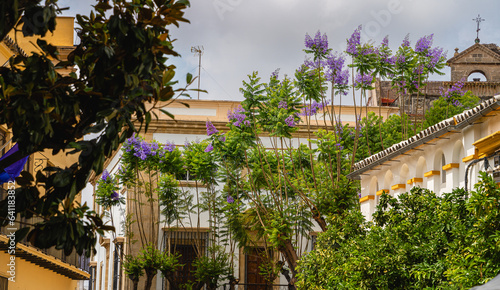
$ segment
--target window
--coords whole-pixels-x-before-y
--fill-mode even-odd
[[[121,251],[121,244],[116,243],[115,246],[113,264],[113,290],[116,290],[120,289],[121,271],[121,259],[120,255]]]
[[[7,290],[8,288],[8,278],[0,276],[0,290]]]
[[[272,286],[268,286],[268,284],[264,278],[260,273],[261,272],[260,267],[267,259],[273,259],[272,251],[268,251],[268,255],[266,255],[264,248],[259,247],[249,248],[247,255],[246,253],[245,258],[245,278],[246,290],[251,290],[272,289]]]
[[[88,282],[89,288],[87,289],[92,290],[96,289],[96,284],[95,286],[96,281],[95,276],[96,278],[96,268],[95,266],[91,266],[89,269],[90,276]]]
[[[179,283],[185,283],[188,281],[195,281],[193,272],[195,269],[193,263],[198,256],[204,256],[206,253],[208,245],[208,231],[197,231],[194,229],[191,231],[166,231],[164,235],[164,243],[167,247],[167,250],[171,253],[177,253],[181,255],[179,263],[184,265],[181,269],[174,274],[174,280]],[[164,286],[166,286],[166,279],[165,279]]]

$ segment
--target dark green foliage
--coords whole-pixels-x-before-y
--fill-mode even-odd
[[[198,257],[193,264],[195,268],[194,272],[194,276],[197,282],[203,282],[207,287],[207,289],[217,289],[218,283],[228,277],[232,274],[233,270],[229,264],[229,254],[225,252],[223,247],[215,245],[208,250],[208,255],[204,256]]]
[[[467,200],[464,189],[457,189],[441,197],[428,190],[414,187],[411,192],[402,194],[396,199],[387,195],[382,196],[374,217],[374,223],[366,222],[358,210],[331,217],[328,231],[319,236],[316,248],[302,259],[300,264],[299,285],[305,289],[313,289],[318,286],[327,289],[465,289],[485,282],[497,275],[500,270],[500,259],[498,245],[500,233],[500,213],[499,206],[500,190],[489,176],[483,173],[482,179],[476,186],[476,192]]]
[[[54,65],[50,59],[57,59],[56,48],[42,41],[37,41],[42,51],[29,56],[18,55],[9,60],[9,65],[0,68],[0,122],[13,130],[13,141],[19,144],[20,151],[0,161],[0,169],[27,155],[48,149],[55,154],[62,152],[79,156],[78,162],[68,167],[54,170],[46,177],[43,173],[33,177],[26,173],[18,180],[16,211],[26,218],[42,217],[43,221],[37,223],[29,235],[30,240],[36,247],[47,248],[54,246],[65,249],[68,254],[73,247],[81,255],[85,249],[88,256],[92,252],[96,239],[95,229],[106,229],[97,215],[84,206],[74,206],[74,197],[85,187],[92,172],[98,175],[102,172],[104,161],[128,137],[140,129],[133,124],[145,124],[146,130],[153,114],[146,107],[146,103],[153,105],[170,100],[177,94],[183,94],[186,89],[174,89],[175,66],[168,65],[168,57],[179,56],[174,50],[169,35],[168,26],[188,21],[182,17],[189,2],[185,0],[147,1],[99,0],[90,16],[77,15],[79,45],[68,55],[68,60]],[[55,28],[55,1],[46,1],[45,6],[37,1],[8,0],[0,3],[2,26],[0,33],[2,39],[21,15],[25,35],[42,35]],[[77,66],[80,73],[63,76],[56,69]],[[7,205],[6,200],[0,202],[0,222],[5,226]],[[100,133],[93,139],[82,139],[89,133]],[[79,220],[85,216],[90,217],[85,221]],[[192,76],[186,78],[191,82]]]
[[[425,116],[424,129],[438,123],[441,121],[474,107],[480,102],[480,98],[476,96],[472,95],[473,94],[469,91],[463,94],[452,94],[449,98],[441,97],[433,102],[431,108],[426,112]]]

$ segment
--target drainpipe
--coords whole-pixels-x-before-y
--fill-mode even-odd
[[[496,155],[497,154],[494,154],[487,156],[480,159],[474,160],[466,167],[465,176],[465,186],[466,198],[468,198],[468,176],[469,168],[473,165],[479,162],[484,161],[484,167],[485,171],[488,167],[492,167],[489,164],[488,159]]]

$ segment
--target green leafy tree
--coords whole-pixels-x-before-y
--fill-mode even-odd
[[[152,1],[98,0],[90,16],[77,15],[79,43],[65,61],[58,61],[57,48],[42,40],[36,41],[41,51],[28,56],[18,55],[11,57],[8,65],[0,68],[0,121],[13,131],[13,142],[18,142],[20,150],[0,162],[1,169],[27,155],[48,149],[54,153],[78,154],[78,161],[67,168],[46,168],[52,172],[47,176],[41,172],[34,177],[25,171],[17,181],[20,188],[16,189],[16,212],[25,218],[42,217],[41,221],[29,227],[21,229],[17,235],[20,239],[29,232],[28,239],[35,247],[48,248],[54,246],[68,254],[73,250],[90,255],[96,242],[96,233],[111,229],[102,224],[101,217],[87,207],[74,202],[75,197],[86,185],[91,173],[102,173],[104,160],[127,138],[140,129],[136,125],[145,125],[146,130],[152,117],[151,109],[161,104],[165,105],[177,95],[185,93],[185,89],[174,88],[175,66],[167,64],[169,57],[178,56],[173,47],[169,32],[169,26],[188,21],[182,16],[189,2],[185,0],[158,0]],[[0,32],[2,39],[12,29],[22,28],[24,35],[42,35],[56,28],[55,13],[58,9],[56,0],[43,3],[35,0],[10,0],[0,3],[0,17],[2,21]],[[0,202],[0,214],[2,226],[7,223],[7,200]],[[57,68],[77,67],[80,72],[62,76]],[[66,226],[84,229],[76,232],[65,230]],[[187,83],[192,83],[192,77],[187,75]],[[99,136],[87,138],[92,132]]]
[[[443,92],[442,96],[433,102],[432,105],[426,113],[424,125],[425,128],[429,127],[455,115],[463,112],[476,106],[480,102],[480,98],[474,95],[469,91],[465,92],[462,90],[463,82],[457,82],[449,89]]]
[[[397,199],[384,194],[375,213],[373,222],[366,222],[359,210],[344,213],[340,218],[332,218],[328,231],[320,235],[315,249],[300,260],[298,286],[305,289],[467,289],[473,286],[487,282],[498,274],[500,264],[498,256],[498,241],[500,216],[497,205],[500,191],[490,176],[481,172],[481,178],[469,200],[464,189],[456,189],[452,192],[439,196],[428,190],[416,187],[411,192],[400,195]]]

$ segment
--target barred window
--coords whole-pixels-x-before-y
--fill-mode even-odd
[[[195,269],[193,263],[197,257],[206,255],[209,238],[209,231],[196,231],[196,229],[192,229],[192,231],[178,230],[180,231],[166,231],[164,234],[164,245],[167,245],[165,250],[171,253],[177,253],[181,255],[179,263],[184,265],[181,269],[174,274],[174,280],[179,283],[184,283],[188,281],[195,281],[193,272]]]

